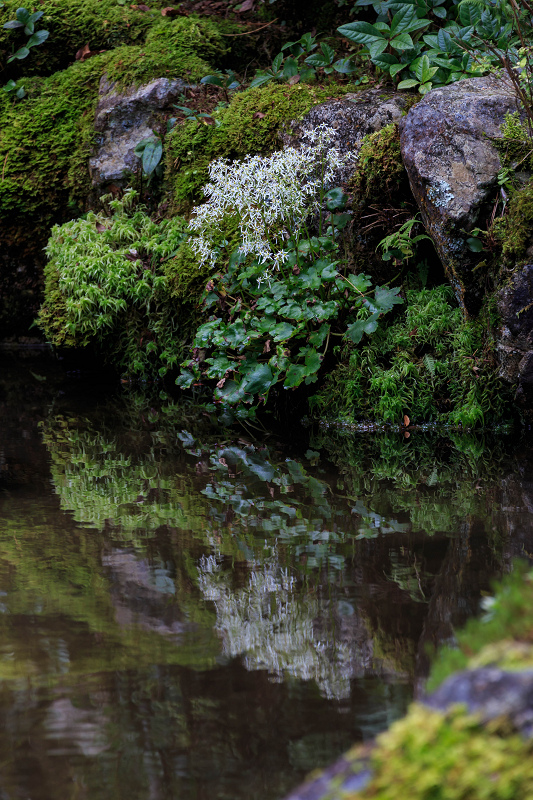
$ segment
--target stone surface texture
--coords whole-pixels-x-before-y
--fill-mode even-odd
[[[528,737],[533,736],[533,670],[515,671],[505,671],[495,667],[484,667],[477,669],[463,671],[449,677],[425,702],[427,706],[440,711],[446,711],[455,704],[465,705],[469,713],[477,715],[483,724],[498,719],[503,719],[516,731]]]
[[[170,80],[166,78],[159,78],[147,84],[118,91],[104,76],[101,80],[99,93],[100,97],[95,114],[94,128],[98,135],[96,152],[88,163],[93,186],[103,188],[110,183],[121,185],[127,178],[128,174],[137,170],[139,165],[139,160],[134,154],[134,149],[139,142],[155,134],[164,117],[164,113],[172,104],[176,102],[188,84],[181,80]]]
[[[500,373],[505,380],[516,385],[516,398],[519,404],[526,408],[533,408],[533,265],[529,264],[518,268],[498,291],[497,296],[501,325],[497,348],[500,364]]]
[[[335,144],[343,154],[350,150],[357,152],[364,137],[394,122],[398,123],[405,114],[412,100],[411,96],[405,93],[385,94],[378,90],[372,89],[358,93],[347,94],[343,99],[333,99],[314,107],[299,121],[292,123],[289,130],[281,136],[284,144],[293,144],[301,140],[304,132],[325,123],[336,131]],[[339,183],[346,183],[353,171],[355,164],[354,162],[339,174]]]
[[[497,186],[497,174],[501,167],[499,154],[491,139],[501,137],[500,127],[506,114],[517,110],[516,98],[504,77],[498,75],[466,80],[430,91],[400,122],[401,150],[413,194],[428,232],[432,238],[459,302],[469,314],[477,314],[485,289],[485,276],[481,262],[483,256],[472,253],[467,246],[468,232],[477,225],[484,227]]]

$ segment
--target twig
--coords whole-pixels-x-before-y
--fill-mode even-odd
[[[270,22],[267,23],[262,25],[258,28],[254,30],[248,31],[242,33],[234,34],[228,34],[222,33],[223,36],[234,37],[239,36],[250,35],[257,32],[262,29],[272,24],[277,21],[277,18],[276,18]]]

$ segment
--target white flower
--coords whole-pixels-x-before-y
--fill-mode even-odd
[[[243,254],[255,256],[262,264],[269,265],[266,275],[279,268],[289,255],[280,245],[289,234],[296,235],[310,214],[318,210],[320,193],[331,188],[338,170],[356,157],[351,151],[343,155],[332,143],[336,135],[334,130],[325,124],[304,133],[303,138],[307,141],[299,148],[289,146],[269,156],[248,156],[243,160],[230,163],[225,159],[214,160],[209,167],[210,183],[203,187],[207,202],[195,209],[195,215],[189,223],[190,229],[201,234],[190,242],[201,263],[216,263],[217,253],[209,241],[209,235],[227,215],[238,215],[242,240],[240,249]]]

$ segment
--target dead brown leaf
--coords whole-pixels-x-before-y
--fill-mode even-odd
[[[253,116],[253,119],[261,119],[265,117],[265,114],[261,112],[255,112]]]
[[[244,0],[240,7],[236,9],[237,13],[242,13],[253,10],[255,0]]]
[[[82,62],[89,58],[92,54],[89,43],[87,43],[76,52],[75,59]]]
[[[166,7],[162,9],[161,10],[161,15],[165,17],[171,17],[176,15],[179,14],[179,10],[175,7]]]

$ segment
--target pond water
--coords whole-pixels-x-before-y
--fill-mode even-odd
[[[413,695],[422,690],[435,646],[453,641],[455,628],[480,609],[480,599],[512,562],[533,552],[533,465],[527,432],[504,436],[415,430],[365,434],[336,428],[298,429],[277,436],[213,429],[205,414],[123,389],[96,390],[99,376],[70,374],[46,356],[31,352],[0,355],[0,800],[108,800],[276,800],[296,786],[310,770],[328,764],[353,743],[370,739],[403,714]]]

